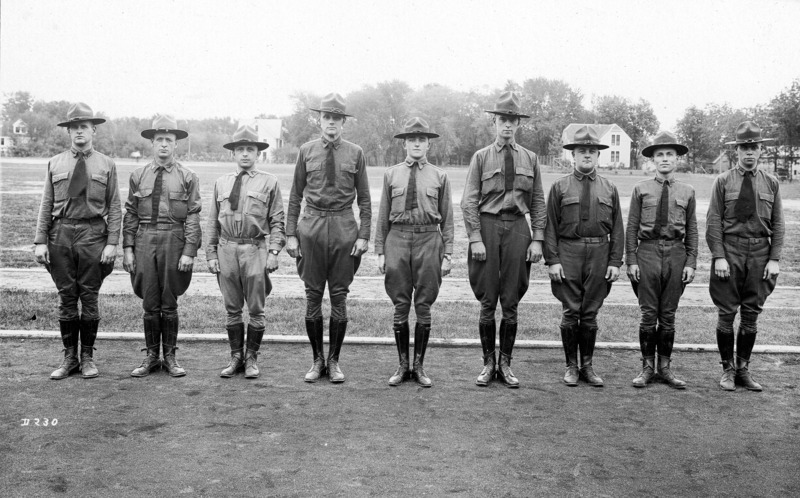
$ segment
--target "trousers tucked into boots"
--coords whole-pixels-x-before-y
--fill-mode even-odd
[[[581,323],[579,327],[579,337],[578,344],[580,351],[582,365],[580,369],[580,375],[586,382],[595,387],[601,387],[604,385],[603,381],[593,370],[592,361],[598,328],[594,327],[586,326]]]
[[[409,352],[410,332],[408,322],[394,323],[393,328],[399,359],[399,365],[394,374],[389,378],[389,386],[396,386],[400,384],[405,380],[411,377],[411,373],[409,367]]]
[[[675,332],[672,328],[666,329],[659,326],[657,331],[658,337],[658,344],[657,342],[659,360],[658,358],[657,372],[663,382],[676,389],[685,389],[687,383],[677,378],[671,370],[671,355],[673,348]]]
[[[316,382],[321,376],[326,374],[326,366],[323,339],[323,321],[322,317],[318,317],[305,320],[306,330],[312,350],[313,358],[313,362],[312,366],[305,376],[304,380],[311,383]]]
[[[642,370],[638,376],[631,382],[633,386],[639,388],[646,387],[651,381],[655,374],[655,353],[657,345],[656,335],[657,335],[656,327],[648,326],[640,326],[639,335],[640,348],[642,353]]]
[[[162,330],[162,342],[164,361],[164,366],[167,370],[170,376],[175,377],[180,377],[186,375],[186,372],[178,363],[175,356],[175,351],[178,349],[177,344],[177,338],[179,326],[179,320],[176,314],[175,316],[166,317],[162,316],[161,324]]]
[[[511,370],[510,366],[517,330],[517,323],[510,323],[502,319],[500,329],[500,353],[499,362],[497,370],[497,376],[508,388],[519,388],[519,382]]]
[[[231,358],[227,366],[220,372],[220,377],[229,378],[235,375],[244,365],[244,323],[238,323],[233,325],[226,327],[231,351]]]
[[[328,369],[329,380],[333,383],[341,383],[345,381],[345,377],[338,364],[340,352],[346,332],[347,326],[347,321],[330,318],[329,325],[329,340]]]
[[[80,369],[80,365],[77,354],[79,338],[79,320],[60,321],[59,323],[64,353],[64,357],[61,364],[56,370],[52,372],[50,378],[54,380],[58,380],[63,379],[76,372]]]
[[[146,347],[141,350],[147,352],[146,356],[139,367],[135,368],[130,374],[134,377],[142,377],[146,376],[153,370],[157,368],[161,368],[160,354],[161,332],[161,320],[159,316],[146,316],[143,320],[143,325],[145,337],[145,343]]]
[[[479,322],[479,333],[483,354],[484,365],[482,370],[476,380],[476,385],[481,386],[487,386],[490,380],[495,376],[496,370],[496,358],[495,354],[496,332],[496,324],[494,320],[490,322]]]
[[[566,326],[561,326],[561,332],[562,344],[564,349],[566,361],[566,368],[563,382],[569,386],[577,386],[579,378],[578,363],[578,325],[568,325]]]
[[[258,378],[260,374],[257,364],[257,357],[265,330],[264,328],[257,328],[248,323],[245,360],[245,378]]]
[[[412,375],[418,383],[423,387],[432,387],[432,380],[427,376],[424,370],[423,365],[431,328],[430,324],[421,324],[417,323],[415,329],[415,336],[414,355]]]
[[[93,378],[98,377],[99,373],[94,363],[93,358],[94,345],[97,334],[99,322],[99,319],[87,320],[81,318],[79,322],[81,349],[80,361],[81,363],[81,370],[83,378]]]
[[[742,386],[751,391],[762,391],[762,386],[754,381],[749,371],[749,367],[750,359],[755,342],[757,333],[755,318],[747,317],[743,314],[737,336],[736,353],[736,365],[735,384]]]

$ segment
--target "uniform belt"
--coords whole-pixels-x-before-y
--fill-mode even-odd
[[[597,237],[582,237],[571,239],[563,239],[565,240],[590,244],[595,244],[604,243],[610,241],[607,235],[603,236]]]
[[[83,219],[74,218],[60,217],[55,220],[65,223],[73,224],[86,223],[90,223],[97,220],[103,219],[98,217],[92,218],[81,218]]]
[[[352,213],[352,209],[350,207],[337,210],[321,210],[313,208],[306,206],[305,213],[317,216],[324,217],[329,217],[342,216],[348,213]]]
[[[723,238],[735,243],[741,243],[758,244],[764,242],[769,242],[769,237],[760,237],[754,238],[744,237],[737,235],[731,234],[727,234],[723,236]]]
[[[668,245],[675,244],[682,244],[685,242],[681,239],[639,239],[639,244],[664,244]]]
[[[500,211],[502,212],[496,214],[492,213],[481,213],[482,215],[495,217],[503,221],[516,221],[518,218],[526,216],[524,214],[516,212],[506,212]]]
[[[155,230],[170,230],[174,228],[183,228],[185,224],[181,223],[141,223],[140,227],[144,229]]]
[[[260,245],[258,244],[266,239],[264,237],[258,238],[247,238],[225,237],[220,237],[220,242],[231,242],[241,244],[245,244]]]
[[[391,229],[406,232],[420,233],[427,232],[439,232],[439,225],[414,225],[392,224]]]

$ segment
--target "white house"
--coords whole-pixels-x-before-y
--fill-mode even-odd
[[[10,149],[14,144],[13,139],[8,136],[0,136],[0,155],[5,156],[9,153]]]
[[[239,126],[248,125],[254,128],[258,134],[258,140],[269,144],[269,148],[262,152],[260,159],[265,162],[275,162],[275,151],[284,145],[284,140],[283,138],[285,130],[282,123],[282,119],[253,119],[251,120],[243,120],[239,122]]]
[[[570,143],[572,140],[576,131],[583,126],[592,126],[597,132],[600,143],[609,146],[609,149],[600,150],[600,154],[598,163],[601,168],[629,168],[631,145],[631,139],[625,131],[616,124],[589,124],[571,123],[566,127],[562,133],[562,144]],[[563,149],[563,159],[570,162],[573,160],[571,151]]]

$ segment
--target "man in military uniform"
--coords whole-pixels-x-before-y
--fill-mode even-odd
[[[257,358],[265,328],[265,301],[272,288],[268,274],[278,268],[278,255],[285,242],[283,204],[277,176],[258,170],[255,166],[260,153],[270,146],[266,143],[258,141],[257,131],[243,124],[233,135],[233,141],[222,146],[232,152],[238,166],[237,171],[222,176],[215,183],[208,223],[208,242],[207,257],[209,270],[217,276],[227,315],[226,325],[231,351],[231,360],[219,376],[227,378],[231,377],[244,366],[246,378],[258,378]],[[245,328],[241,312],[246,301],[250,319],[247,328],[246,353],[245,348]]]
[[[628,276],[639,301],[641,313],[639,336],[643,367],[641,372],[632,382],[634,387],[645,387],[655,375],[656,369],[662,380],[675,389],[684,389],[687,383],[675,377],[670,367],[675,331],[675,314],[685,286],[693,280],[696,266],[698,239],[695,193],[692,186],[676,179],[674,174],[679,156],[688,153],[688,147],[679,143],[674,134],[662,132],[655,136],[653,144],[642,149],[642,155],[652,159],[656,167],[656,178],[641,181],[635,185],[631,198],[626,235],[626,255]],[[659,358],[657,364],[655,358],[656,350]]]
[[[470,283],[475,296],[481,303],[479,331],[483,352],[484,366],[476,381],[478,386],[486,386],[496,374],[509,388],[517,388],[520,383],[510,368],[518,324],[517,305],[528,289],[530,266],[541,259],[546,216],[545,205],[537,156],[515,142],[515,134],[520,125],[521,119],[530,117],[521,113],[519,98],[512,92],[504,92],[498,99],[493,110],[485,111],[492,114],[496,135],[494,143],[476,152],[470,163],[461,204],[469,242],[468,265]],[[500,356],[498,365],[495,358],[496,321],[495,315],[498,299],[502,309],[502,318],[500,326]],[[530,227],[524,217],[530,213]]]
[[[785,231],[779,183],[775,177],[757,168],[761,150],[761,144],[772,139],[762,138],[761,128],[753,121],[745,121],[737,127],[735,140],[727,143],[735,145],[738,160],[735,167],[719,175],[714,182],[707,217],[706,238],[713,259],[709,288],[712,299],[718,309],[716,334],[723,370],[720,386],[723,390],[732,391],[739,385],[753,391],[761,391],[763,387],[753,379],[748,368],[757,333],[757,319],[767,298],[774,290],[779,272],[779,264]],[[736,358],[734,361],[734,338],[733,323],[738,310],[741,310],[740,323],[736,340]]]
[[[547,221],[544,253],[553,294],[562,304],[561,334],[567,366],[563,382],[574,387],[581,378],[594,387],[603,387],[603,379],[594,372],[592,362],[598,327],[597,314],[611,288],[612,283],[618,279],[624,248],[624,230],[617,187],[596,172],[600,150],[609,147],[600,143],[593,126],[583,126],[576,131],[572,142],[564,145],[564,149],[571,150],[576,165],[573,172],[556,180],[552,185],[547,202]],[[578,349],[580,349],[581,367],[578,371]]]
[[[394,136],[403,140],[407,156],[404,161],[386,170],[376,232],[375,247],[380,272],[385,274],[385,288],[394,305],[393,328],[399,356],[399,367],[389,380],[389,385],[396,386],[411,376],[423,387],[430,387],[433,383],[422,368],[431,328],[431,307],[438,295],[443,275],[449,275],[453,248],[454,229],[450,185],[446,172],[427,161],[429,140],[440,136],[430,131],[428,123],[416,116],[405,123],[403,132]],[[409,371],[409,313],[413,298],[417,322],[415,327],[413,369]]]
[[[330,381],[336,383],[344,382],[345,377],[339,366],[339,356],[347,326],[346,298],[363,253],[367,251],[371,225],[371,202],[364,155],[362,148],[341,138],[342,131],[348,115],[343,98],[338,94],[332,93],[323,98],[319,107],[311,110],[319,113],[319,120],[322,136],[301,146],[298,156],[289,201],[286,225],[287,253],[297,259],[298,272],[305,284],[307,304],[305,323],[315,362],[305,377],[305,382],[316,382],[326,371],[326,361],[323,349],[322,297],[327,282],[331,304],[329,327],[330,348],[327,360],[327,371]],[[356,198],[361,222],[359,226],[355,219],[352,206]],[[300,217],[301,200],[306,202],[304,214]]]
[[[67,129],[72,144],[69,150],[50,158],[38,218],[35,239],[35,259],[50,272],[59,294],[59,324],[65,354],[61,366],[51,373],[51,379],[63,379],[80,369],[83,378],[93,378],[100,375],[92,359],[99,321],[98,295],[103,280],[113,269],[120,232],[121,207],[115,162],[92,148],[97,124],[105,123],[105,119],[95,117],[91,108],[84,103],[76,103],[68,109],[67,120],[57,125]],[[79,340],[81,345],[80,362],[77,355]],[[81,313],[77,310],[81,301]]]
[[[131,275],[132,286],[136,295],[143,299],[143,321],[147,355],[142,364],[130,373],[135,377],[147,376],[153,369],[160,367],[159,346],[163,344],[164,365],[172,377],[185,376],[185,371],[176,360],[175,355],[179,325],[177,298],[185,292],[191,282],[193,262],[201,243],[199,179],[194,172],[177,162],[174,157],[177,141],[188,136],[187,132],[178,128],[174,117],[159,114],[154,120],[151,128],[141,132],[141,136],[152,141],[154,160],[131,173],[123,227],[124,267]]]

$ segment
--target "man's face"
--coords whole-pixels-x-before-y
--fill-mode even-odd
[[[169,159],[174,153],[177,142],[176,134],[165,132],[156,132],[152,140],[154,156],[160,159],[165,160]]]
[[[761,154],[761,145],[757,143],[755,144],[739,144],[736,148],[739,163],[746,169],[750,170],[756,167],[758,163],[758,160]]]
[[[89,121],[79,121],[81,122],[70,123],[67,131],[70,137],[72,144],[77,148],[82,149],[91,146],[96,129],[96,127]]]
[[[257,147],[253,145],[244,145],[242,146],[237,146],[234,150],[234,157],[239,167],[245,170],[249,170],[254,166],[259,154]]]
[[[597,166],[599,155],[599,149],[594,146],[581,146],[574,148],[572,154],[575,161],[576,169],[580,172],[586,174],[591,173]]]
[[[656,166],[658,172],[663,175],[668,175],[673,173],[677,166],[677,159],[678,157],[676,151],[672,148],[664,147],[655,149],[652,155],[652,158]]]
[[[495,125],[497,138],[505,140],[509,140],[513,138],[520,124],[520,118],[501,115],[495,115],[494,123]]]
[[[409,157],[415,160],[418,160],[426,156],[430,143],[428,137],[424,136],[409,136],[404,141],[404,147]]]
[[[331,141],[335,140],[341,136],[345,120],[344,116],[338,114],[323,112],[320,116],[319,120],[321,129],[324,136]]]

